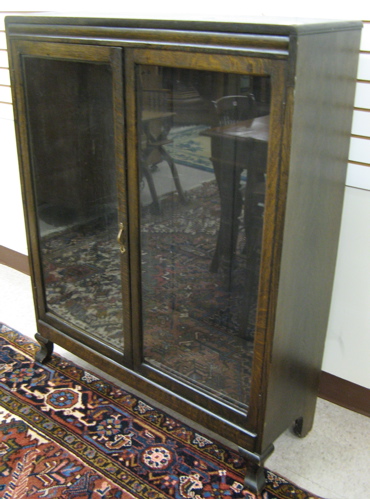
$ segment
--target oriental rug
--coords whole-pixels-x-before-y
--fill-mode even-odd
[[[227,499],[256,499],[243,486],[243,460],[234,452],[119,387],[55,354],[47,365],[38,364],[34,359],[37,344],[4,324],[0,324],[0,496],[4,499],[39,499],[43,498],[82,499],[159,499],[163,498],[190,499],[222,498]],[[318,499],[270,471],[266,470],[267,486],[259,499]]]

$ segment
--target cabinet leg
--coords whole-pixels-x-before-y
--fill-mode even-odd
[[[301,417],[296,420],[295,421],[293,427],[293,431],[295,435],[301,438],[304,438],[309,433],[312,428],[313,424],[313,418],[312,418]]]
[[[253,453],[239,447],[239,452],[246,462],[246,473],[244,481],[245,488],[249,491],[255,494],[260,494],[263,490],[266,484],[266,481],[264,471],[264,463],[266,459],[270,456],[274,449],[273,445],[270,445],[261,455],[259,454]]]
[[[247,465],[247,471],[244,480],[244,485],[247,490],[255,494],[260,494],[263,490],[266,484],[263,466],[258,466],[260,465],[254,463],[248,462]]]
[[[37,352],[35,356],[36,360],[37,361],[41,363],[46,363],[51,358],[53,351],[53,342],[45,338],[38,333],[36,333],[35,336],[36,340],[37,340],[41,347],[39,351]]]

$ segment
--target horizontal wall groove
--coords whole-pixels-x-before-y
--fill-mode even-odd
[[[348,159],[348,164],[355,165],[359,166],[370,167],[370,163],[362,163],[357,161],[349,160]]]
[[[368,108],[366,108],[354,107],[354,111],[357,111],[366,112],[370,113],[370,109]]]
[[[354,138],[362,139],[366,140],[370,140],[370,137],[365,135],[351,134],[351,137]]]

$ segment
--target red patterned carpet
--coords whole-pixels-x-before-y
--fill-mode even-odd
[[[38,345],[5,325],[0,324],[0,496],[4,499],[48,498],[79,499],[122,499],[127,498],[156,499],[165,498],[188,499],[218,498],[227,499],[255,499],[254,495],[243,488],[243,460],[229,449],[213,441],[120,388],[58,356],[54,355],[50,363],[45,366],[34,361],[34,354]],[[267,487],[259,499],[317,499],[317,497],[302,490],[266,469]]]

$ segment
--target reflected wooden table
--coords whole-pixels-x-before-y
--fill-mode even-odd
[[[243,198],[240,188],[242,171],[246,170],[247,178],[244,203],[244,224],[246,236],[246,246],[245,250],[247,255],[252,252],[257,238],[261,239],[262,235],[255,232],[261,232],[262,221],[256,223],[256,218],[261,217],[261,210],[257,206],[263,204],[264,196],[269,130],[269,115],[205,130],[200,134],[211,138],[211,157],[219,190],[221,211],[220,218],[220,226],[215,250],[210,267],[211,272],[217,272],[220,267],[229,275],[232,271],[233,257],[235,253],[239,229],[239,218],[243,204]]]

